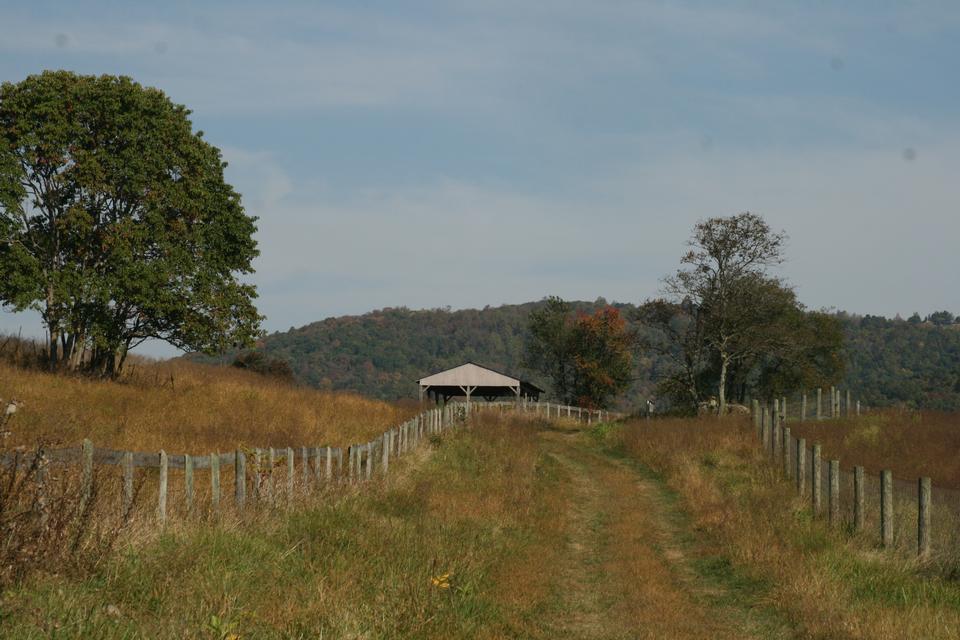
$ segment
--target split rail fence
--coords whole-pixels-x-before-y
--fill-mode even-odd
[[[8,454],[3,461],[18,467],[36,464],[37,501],[43,505],[50,465],[79,465],[81,470],[80,495],[81,505],[90,500],[95,490],[95,482],[103,482],[95,471],[104,467],[121,468],[120,509],[126,518],[133,506],[138,483],[148,483],[155,488],[156,517],[163,524],[174,511],[188,516],[203,511],[216,514],[231,503],[236,512],[242,512],[250,503],[276,505],[283,499],[289,503],[298,493],[305,494],[325,484],[350,484],[370,481],[376,474],[387,475],[392,459],[401,457],[417,448],[424,441],[464,424],[477,409],[530,413],[547,418],[567,418],[589,424],[611,416],[610,412],[548,403],[521,402],[451,403],[423,412],[367,442],[346,447],[312,446],[236,450],[231,452],[214,452],[204,455],[127,451],[95,447],[91,441],[85,439],[79,447],[45,450],[28,454]]]
[[[960,546],[960,491],[937,487],[938,509],[933,510],[933,489],[930,477],[921,477],[913,481],[895,480],[890,470],[881,470],[877,476],[868,475],[863,466],[855,465],[844,470],[839,459],[823,460],[821,444],[792,435],[790,423],[861,416],[860,401],[854,401],[850,390],[842,395],[839,389],[831,389],[826,404],[819,388],[812,398],[802,393],[796,400],[796,410],[789,414],[786,396],[764,403],[754,400],[751,409],[756,435],[782,480],[791,482],[800,498],[808,501],[813,518],[826,517],[831,526],[845,527],[853,533],[872,535],[882,548],[913,553],[924,562],[935,558],[935,546],[945,559]]]

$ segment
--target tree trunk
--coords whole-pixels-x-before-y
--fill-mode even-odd
[[[49,350],[48,357],[49,367],[51,371],[55,370],[57,368],[59,347],[59,332],[51,326],[49,333]]]
[[[128,339],[119,349],[118,358],[116,359],[113,374],[113,378],[118,378],[123,368],[129,352],[130,339]]]
[[[726,413],[726,384],[729,360],[725,353],[721,353],[721,366],[719,382],[718,399],[718,414],[723,417]]]

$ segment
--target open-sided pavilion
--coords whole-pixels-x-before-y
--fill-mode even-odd
[[[525,398],[537,401],[543,390],[532,383],[520,379],[471,362],[436,373],[418,380],[420,401],[422,401],[425,394],[439,403],[442,398],[446,402],[455,397],[465,397],[468,403],[472,397],[481,397],[488,401],[506,397],[517,399]]]

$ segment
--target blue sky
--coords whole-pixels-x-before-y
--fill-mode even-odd
[[[493,1],[445,2],[156,2],[6,3],[0,25],[0,79],[12,82],[47,68],[129,75],[193,109],[193,121],[231,162],[226,174],[259,220],[257,275],[267,330],[281,330],[331,316],[390,306],[472,308],[558,295],[568,298],[638,301],[657,294],[660,278],[675,269],[692,225],[706,217],[754,210],[789,234],[788,261],[781,270],[808,306],[893,315],[947,308],[960,313],[960,214],[960,82],[960,2],[750,2]],[[1,313],[0,330],[40,334],[35,317]],[[148,345],[150,354],[171,353],[161,345]]]

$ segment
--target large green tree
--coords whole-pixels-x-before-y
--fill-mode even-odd
[[[697,224],[688,245],[690,249],[682,259],[683,267],[666,280],[666,290],[676,298],[688,301],[697,307],[704,316],[704,339],[719,360],[720,374],[717,386],[720,413],[725,412],[728,373],[732,365],[750,354],[755,348],[756,323],[764,305],[775,301],[766,297],[775,294],[775,287],[764,286],[765,268],[781,263],[785,234],[773,232],[760,216],[750,213],[743,213],[735,216],[712,218]]]
[[[528,322],[529,338],[526,345],[524,365],[543,374],[551,379],[554,394],[568,404],[572,404],[574,400],[572,385],[574,376],[572,346],[573,331],[572,320],[572,306],[559,297],[551,296],[543,300],[543,305],[530,313]]]
[[[254,307],[255,288],[241,280],[258,254],[254,237],[256,219],[245,214],[239,194],[224,180],[221,152],[193,131],[188,108],[173,103],[162,91],[141,86],[127,77],[78,75],[60,70],[31,76],[18,83],[0,85],[0,301],[16,310],[37,309],[48,331],[50,367],[86,368],[108,376],[119,371],[129,350],[149,338],[166,341],[182,349],[212,352],[229,346],[248,345],[258,335],[261,318]]]
[[[697,224],[689,244],[691,249],[682,259],[683,267],[666,280],[666,289],[673,299],[648,301],[640,310],[639,319],[647,327],[646,338],[649,346],[672,359],[675,366],[660,387],[684,405],[695,406],[710,394],[717,396],[719,412],[723,413],[731,396],[742,400],[747,393],[774,394],[810,386],[833,383],[843,375],[841,323],[825,314],[807,312],[797,299],[793,289],[767,272],[768,267],[781,263],[785,234],[773,232],[761,217],[748,213],[724,218],[713,218]]]

